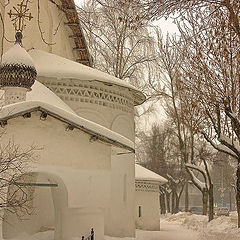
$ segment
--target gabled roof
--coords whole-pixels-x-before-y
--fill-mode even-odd
[[[150,169],[145,168],[138,164],[135,164],[135,179],[138,180],[145,181],[158,182],[159,184],[163,184],[167,183],[167,179],[159,175],[154,172],[149,170]]]
[[[43,102],[37,101],[24,101],[26,102],[21,102],[9,105],[4,106],[0,111],[0,124],[2,125],[6,124],[7,120],[20,116],[26,116],[32,112],[39,111],[51,116],[59,120],[68,124],[71,129],[75,128],[80,130],[90,135],[94,141],[99,141],[113,145],[117,147],[125,149],[134,152],[134,143],[121,135],[110,130],[102,126],[90,121],[80,117],[75,114],[54,106]]]
[[[83,34],[83,33],[76,8],[76,6],[74,2],[74,0],[61,0],[62,5],[61,6],[57,5],[59,9],[63,11],[66,14],[67,22],[64,23],[69,26],[74,34],[68,37],[72,38],[75,44],[75,48],[74,50],[78,52],[79,57],[76,61],[88,66],[92,66],[92,59],[89,53],[89,52],[85,38]]]

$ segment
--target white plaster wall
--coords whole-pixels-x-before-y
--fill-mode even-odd
[[[130,114],[123,112],[119,110],[114,110],[110,108],[107,108],[102,106],[90,104],[80,104],[83,106],[74,109],[77,114],[82,117],[97,123],[108,128],[112,130],[133,141],[135,136],[134,129],[134,125],[133,118]],[[73,105],[72,103],[70,106]],[[68,101],[67,104],[69,104]]]
[[[19,117],[9,120],[6,129],[8,134],[5,138],[14,138],[15,142],[19,142],[24,146],[33,144],[42,150],[37,151],[39,155],[38,159],[39,163],[49,165],[70,167],[74,169],[96,169],[101,170],[106,169],[110,170],[111,166],[110,158],[111,148],[109,145],[97,142],[90,142],[90,136],[87,134],[77,129],[70,131],[66,130],[67,126],[68,125],[48,115],[46,120],[40,120],[41,112],[33,112],[30,118]]]
[[[134,154],[130,154],[115,156],[117,155],[113,154],[112,159],[111,185],[111,204],[105,213],[105,233],[110,236],[125,237],[135,237],[135,182],[135,165]]]
[[[37,160],[33,162],[38,164],[36,166],[36,171],[42,171],[60,176],[65,185],[68,192],[68,209],[77,208],[86,209],[84,208],[97,209],[104,209],[109,206],[110,192],[111,148],[112,146],[96,142],[90,144],[89,140],[90,136],[77,129],[70,131],[66,131],[66,124],[49,116],[45,121],[40,120],[40,112],[33,112],[31,118],[18,117],[14,119],[10,119],[4,129],[6,132],[1,139],[1,144],[6,143],[11,138],[24,149],[31,145],[36,146],[42,150],[37,151]],[[97,213],[76,217],[80,219],[88,219],[82,229],[78,231],[79,237],[82,231],[90,231],[92,226],[92,222],[97,229],[97,234],[103,237],[103,215]],[[63,209],[57,204],[55,207],[55,219],[60,230],[56,235],[60,237],[64,230],[62,221],[66,221]],[[50,201],[50,194],[44,190],[44,192],[41,191],[41,197],[34,203],[41,209],[46,202],[42,200],[45,196]],[[37,231],[39,225],[33,225],[28,232]],[[32,217],[38,219],[40,225],[42,222],[42,215]]]
[[[71,209],[67,209],[62,213],[63,217],[62,227],[63,236],[62,234],[63,239],[69,239],[84,236],[86,237],[90,235],[91,229],[92,228],[93,228],[95,232],[94,236],[96,240],[104,240],[104,224],[103,209],[99,208],[69,208]]]
[[[63,23],[67,21],[64,13],[48,0],[39,0],[40,6],[39,11],[38,10],[38,1],[30,1],[28,6],[33,17],[31,21],[25,20],[26,26],[23,32],[24,37],[23,40],[23,45],[27,50],[33,48],[39,49],[62,56],[72,60],[76,60],[78,58],[76,54],[73,50],[74,44],[73,39],[69,39],[69,35],[72,35],[72,32],[68,26]],[[7,6],[5,10],[5,29],[8,29],[5,33],[7,39],[13,41],[15,40],[15,30],[9,17],[8,13],[11,8],[13,12],[13,6],[16,6],[19,1],[17,0],[11,0]],[[4,43],[4,52],[8,50],[13,44],[5,40]],[[39,29],[38,20],[38,12],[39,12],[39,18],[41,22],[40,24],[41,31]],[[54,1],[59,4],[61,2],[58,0]],[[41,32],[43,33],[41,38]],[[47,45],[44,41],[48,43]]]
[[[159,193],[155,192],[136,191],[135,195],[136,197],[135,213],[136,223],[136,228],[146,230],[159,231],[160,229],[160,208],[159,197]],[[139,217],[139,206],[141,206],[141,217]]]

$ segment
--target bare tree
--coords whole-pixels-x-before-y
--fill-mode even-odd
[[[235,0],[140,0],[143,8],[144,16],[149,19],[154,19],[164,17],[174,16],[174,18],[180,17],[180,18],[184,16],[187,12],[191,12],[194,14],[200,13],[204,8],[211,8],[212,9],[206,17],[207,19],[212,18],[212,13],[220,13],[224,12],[224,16],[229,25],[233,31],[237,34],[240,40],[240,23],[239,19],[240,9],[240,2]]]
[[[178,22],[181,39],[177,45],[179,53],[182,57],[181,61],[182,79],[186,94],[193,96],[195,100],[192,108],[196,109],[203,117],[202,121],[199,125],[198,131],[202,133],[207,141],[217,150],[228,154],[238,161],[237,172],[237,195],[236,193],[238,216],[238,225],[240,228],[240,155],[239,142],[240,138],[239,105],[239,81],[240,39],[236,30],[229,21],[228,17],[228,10],[224,9],[216,9],[212,6],[203,8],[199,14],[187,12],[182,20]],[[211,18],[208,17],[211,13]]]
[[[31,188],[22,183],[30,177],[26,174],[29,169],[29,163],[34,160],[36,147],[32,146],[26,149],[21,149],[20,145],[16,144],[11,138],[6,144],[0,144],[0,208],[17,215],[20,219],[21,218],[31,213],[31,209],[30,202],[32,199]]]
[[[230,211],[231,211],[235,208],[233,208],[235,201],[234,199],[233,201],[233,197],[236,193],[236,177],[234,173],[235,173],[236,165],[229,155],[221,152],[218,152],[213,160],[212,170],[211,171],[212,177],[214,184],[214,195],[215,201],[218,205],[223,206],[223,203],[229,203]]]
[[[157,42],[156,47],[157,55],[156,68],[155,72],[156,74],[155,78],[150,79],[149,84],[153,91],[153,96],[161,99],[165,113],[167,117],[175,128],[176,139],[180,154],[180,157],[182,165],[189,162],[193,162],[194,154],[194,137],[196,134],[196,126],[199,121],[199,118],[193,118],[190,107],[185,103],[188,102],[191,104],[192,99],[182,91],[181,77],[180,56],[179,56],[176,48],[171,45],[171,39],[168,35],[165,41],[163,38],[161,32],[159,28],[155,28],[155,34]],[[188,186],[189,176],[186,171],[185,184],[185,211],[188,211]]]
[[[134,1],[116,0],[118,1],[108,0],[89,0],[79,9],[79,17],[81,21],[92,57],[93,57],[94,67],[122,79],[130,82],[137,86],[142,85],[141,81],[145,80],[147,63],[152,62],[155,57],[153,49],[153,44],[154,40],[148,32],[146,21],[141,16],[140,8],[136,5]]]
[[[213,160],[213,153],[207,148],[209,147],[206,143],[206,142],[199,141],[198,144],[198,154],[196,154],[195,158],[198,158],[198,161],[195,160],[195,163],[189,163],[185,164],[186,167],[191,177],[191,180],[197,188],[201,191],[202,195],[203,211],[203,215],[209,215],[209,221],[213,220],[214,216],[214,202],[213,187],[214,187],[210,170]],[[208,212],[208,208],[209,206],[209,210]],[[202,178],[199,177],[201,176]]]
[[[144,150],[143,152],[145,153],[144,157],[136,158],[138,159],[143,158],[144,161],[141,164],[164,177],[168,179],[168,183],[162,186],[161,187],[161,209],[165,208],[170,212],[175,213],[179,211],[179,204],[180,198],[182,194],[185,180],[184,173],[184,168],[181,163],[179,149],[177,142],[177,138],[176,134],[171,126],[167,122],[162,126],[154,124],[148,134],[142,134],[142,136],[140,144]],[[170,209],[170,197],[172,205]],[[166,204],[164,203],[166,198]]]

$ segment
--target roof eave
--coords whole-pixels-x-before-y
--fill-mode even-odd
[[[68,119],[61,116],[59,114],[49,110],[41,106],[38,106],[31,108],[21,111],[11,114],[11,113],[4,117],[0,117],[0,122],[2,123],[10,119],[15,118],[19,116],[22,116],[27,113],[31,113],[35,111],[39,111],[44,112],[55,118],[72,126],[92,136],[96,137],[96,139],[108,144],[114,145],[115,146],[129,151],[133,153],[135,153],[135,149],[125,144],[113,139],[108,137],[93,130],[77,124]]]

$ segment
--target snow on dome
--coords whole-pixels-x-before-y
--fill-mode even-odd
[[[53,105],[54,106],[62,109],[68,112],[75,114],[75,112],[66,104],[54,93],[49,89],[38,81],[35,81],[34,85],[32,87],[32,91],[28,92],[27,91],[26,101],[38,101]]]
[[[37,72],[34,66],[33,61],[29,54],[27,53],[25,49],[20,46],[19,44],[15,44],[12,48],[10,48],[7,52],[3,54],[2,59],[0,70],[0,83],[1,87],[19,87],[23,88],[30,89],[34,83],[37,76]],[[11,99],[11,97],[8,98]]]
[[[35,66],[37,70],[39,77],[49,77],[61,79],[73,79],[91,81],[97,81],[105,83],[109,85],[115,85],[123,87],[130,89],[133,93],[136,106],[137,105],[142,103],[145,101],[145,97],[143,93],[133,86],[126,82],[108,74],[92,68],[76,62],[70,60],[50,53],[45,52],[40,50],[33,49],[29,51],[29,53],[34,61]]]
[[[152,171],[148,170],[148,169],[143,167],[138,164],[135,164],[135,179],[138,180],[153,181],[160,182],[158,183],[163,184],[167,182],[167,179],[166,179],[161,176],[157,174]]]
[[[10,48],[7,52],[3,54],[2,59],[2,65],[11,64],[16,64],[23,65],[27,66],[34,67],[33,59],[32,58],[25,49],[18,44],[15,44],[14,46]]]

